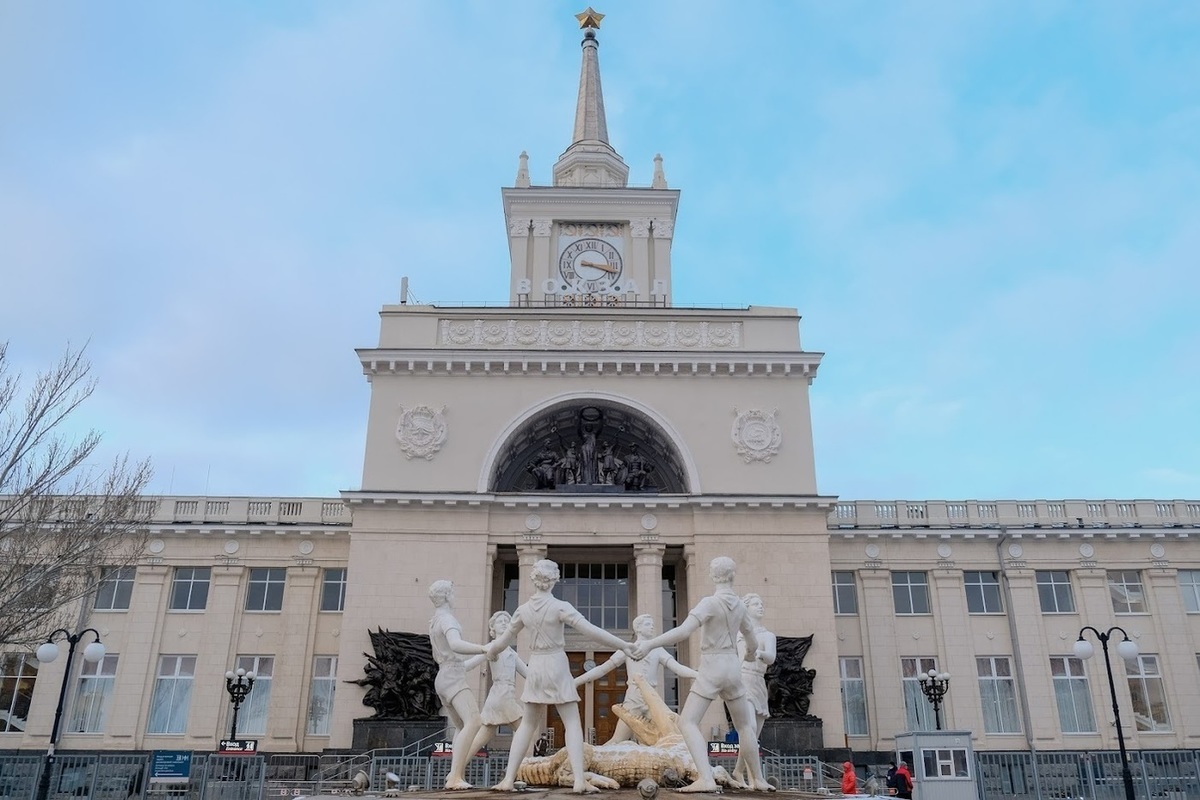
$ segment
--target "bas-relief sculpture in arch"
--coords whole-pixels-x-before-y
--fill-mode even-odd
[[[601,417],[592,445],[600,457],[606,444],[613,445],[608,473],[590,474],[585,467],[572,483],[578,486],[575,491],[586,492],[589,485],[597,485],[599,491],[656,491],[664,493],[700,493],[698,469],[679,432],[656,410],[625,397],[608,393],[576,392],[551,397],[528,409],[508,424],[494,442],[484,458],[478,485],[479,492],[502,491],[551,491],[545,479],[540,479],[531,472],[541,449],[554,450],[558,459],[586,459],[585,429],[589,426],[585,410],[599,410]],[[635,469],[613,474],[614,461],[635,464],[640,460],[649,466],[644,486],[640,485]],[[551,455],[547,451],[541,463],[549,465]],[[564,473],[560,466],[555,472],[560,480]],[[572,444],[576,452],[569,456],[566,451]],[[519,480],[517,473],[529,473]]]

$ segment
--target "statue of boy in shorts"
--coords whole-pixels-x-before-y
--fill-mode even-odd
[[[635,643],[632,655],[636,659],[643,658],[654,649],[681,642],[699,629],[701,636],[701,654],[698,669],[699,677],[694,683],[679,717],[679,727],[699,775],[696,781],[678,791],[687,792],[718,792],[700,723],[712,702],[719,699],[724,701],[739,737],[740,748],[739,759],[745,762],[748,774],[747,787],[759,791],[774,791],[762,775],[755,714],[742,680],[741,661],[754,659],[758,646],[754,623],[746,606],[733,588],[736,566],[732,559],[723,556],[713,559],[710,565],[710,576],[715,585],[715,593],[700,600],[682,624],[652,639]],[[739,655],[738,632],[744,637],[745,657]]]

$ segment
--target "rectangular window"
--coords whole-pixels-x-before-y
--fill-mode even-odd
[[[610,631],[630,629],[628,563],[569,563],[561,565],[561,580],[554,586],[553,595],[572,604],[592,624]]]
[[[869,735],[862,659],[858,657],[840,657],[841,691],[846,735]]]
[[[1149,654],[1140,654],[1133,659],[1124,661],[1137,731],[1158,732],[1171,730],[1171,725],[1165,695],[1163,682],[1157,655]]]
[[[520,589],[519,570],[519,565],[514,563],[505,563],[503,569],[503,609],[511,614],[514,613],[519,604]]]
[[[976,657],[978,680],[984,720],[984,728],[987,733],[1019,733],[1021,728],[1017,707],[1015,688],[1009,657]]]
[[[211,577],[211,568],[205,567],[176,567],[174,574],[171,591],[170,610],[204,610],[206,606]]]
[[[12,653],[0,654],[0,732],[24,732],[39,666],[37,660],[31,655]]]
[[[78,733],[103,733],[113,695],[118,658],[118,654],[107,654],[98,662],[82,661],[79,683],[73,704],[67,730]]]
[[[858,613],[855,578],[852,571],[834,571],[832,575],[832,585],[835,613],[851,615]]]
[[[272,687],[273,668],[274,658],[270,656],[238,656],[237,661],[237,668],[255,673],[255,680],[239,712],[238,723],[238,734],[261,735],[267,734],[267,719]]]
[[[891,572],[895,613],[907,615],[914,614],[930,614],[927,574],[923,571],[917,572]]]
[[[1059,719],[1063,733],[1095,733],[1096,729],[1090,696],[1089,686],[1083,663],[1079,658],[1069,657],[1051,657],[1050,661]]]
[[[1188,613],[1200,613],[1200,570],[1179,570],[1178,578],[1185,608]]]
[[[282,609],[283,596],[286,579],[286,568],[250,568],[249,573],[249,579],[246,598],[245,610],[253,612],[278,611]]]
[[[922,777],[926,779],[959,778],[970,778],[969,763],[966,748],[950,748],[948,749],[928,749],[922,750],[922,764],[923,770]]]
[[[1146,612],[1145,596],[1141,580],[1140,572],[1136,570],[1109,570],[1107,574],[1107,580],[1114,612],[1119,614],[1128,613],[1142,613]]]
[[[937,671],[937,663],[935,657],[902,657],[901,661],[902,673],[902,693],[905,705],[907,731],[935,731],[935,715],[932,707],[921,688],[919,676],[931,670]]]
[[[991,571],[964,571],[964,582],[969,613],[981,614],[986,613],[1001,613],[1003,609],[1001,601],[1000,589],[997,572]]]
[[[1075,608],[1069,575],[1067,571],[1040,571],[1036,571],[1036,580],[1041,609],[1042,613],[1075,613]]]
[[[308,735],[328,736],[330,732],[330,724],[336,684],[337,656],[315,656],[314,661],[313,677],[311,682],[309,706],[306,731]]]
[[[102,567],[94,605],[94,609],[108,611],[129,609],[136,572],[136,567]]]
[[[160,657],[149,713],[147,734],[183,734],[186,730],[194,679],[196,655],[165,655]]]
[[[329,568],[324,570],[322,588],[320,610],[324,612],[344,612],[345,602],[346,582],[347,572],[346,568]]]
[[[668,630],[676,626],[677,622],[679,595],[675,564],[664,564],[661,573],[662,623],[662,629]],[[673,672],[666,670],[663,674],[662,692],[667,706],[674,711],[679,710],[680,680]],[[673,658],[678,658],[678,645],[672,645],[666,648]]]

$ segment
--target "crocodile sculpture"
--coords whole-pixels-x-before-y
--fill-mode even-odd
[[[631,678],[639,688],[649,707],[649,718],[644,718],[633,714],[620,705],[612,706],[613,712],[630,727],[639,742],[629,741],[606,745],[585,745],[585,780],[596,789],[612,789],[638,786],[639,782],[648,778],[663,786],[684,786],[699,777],[678,726],[677,715],[668,708],[654,688],[647,685],[640,675]],[[553,786],[574,786],[574,778],[565,748],[550,756],[524,758],[518,770],[517,779],[530,785]],[[713,774],[718,783],[733,788],[746,788],[743,784],[733,779],[725,769],[717,766]]]

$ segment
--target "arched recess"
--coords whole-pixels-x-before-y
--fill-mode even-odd
[[[592,423],[590,408],[599,411],[599,421],[594,424],[598,446],[612,444],[617,457],[628,462],[632,444],[650,468],[645,490],[663,493],[700,493],[697,467],[679,434],[661,414],[645,405],[618,395],[590,392],[564,394],[543,401],[511,421],[497,438],[485,457],[478,484],[479,492],[534,492],[555,490],[538,487],[529,467],[548,446],[560,453],[573,444],[579,450],[582,445],[581,414]],[[582,485],[574,491],[586,491]]]

